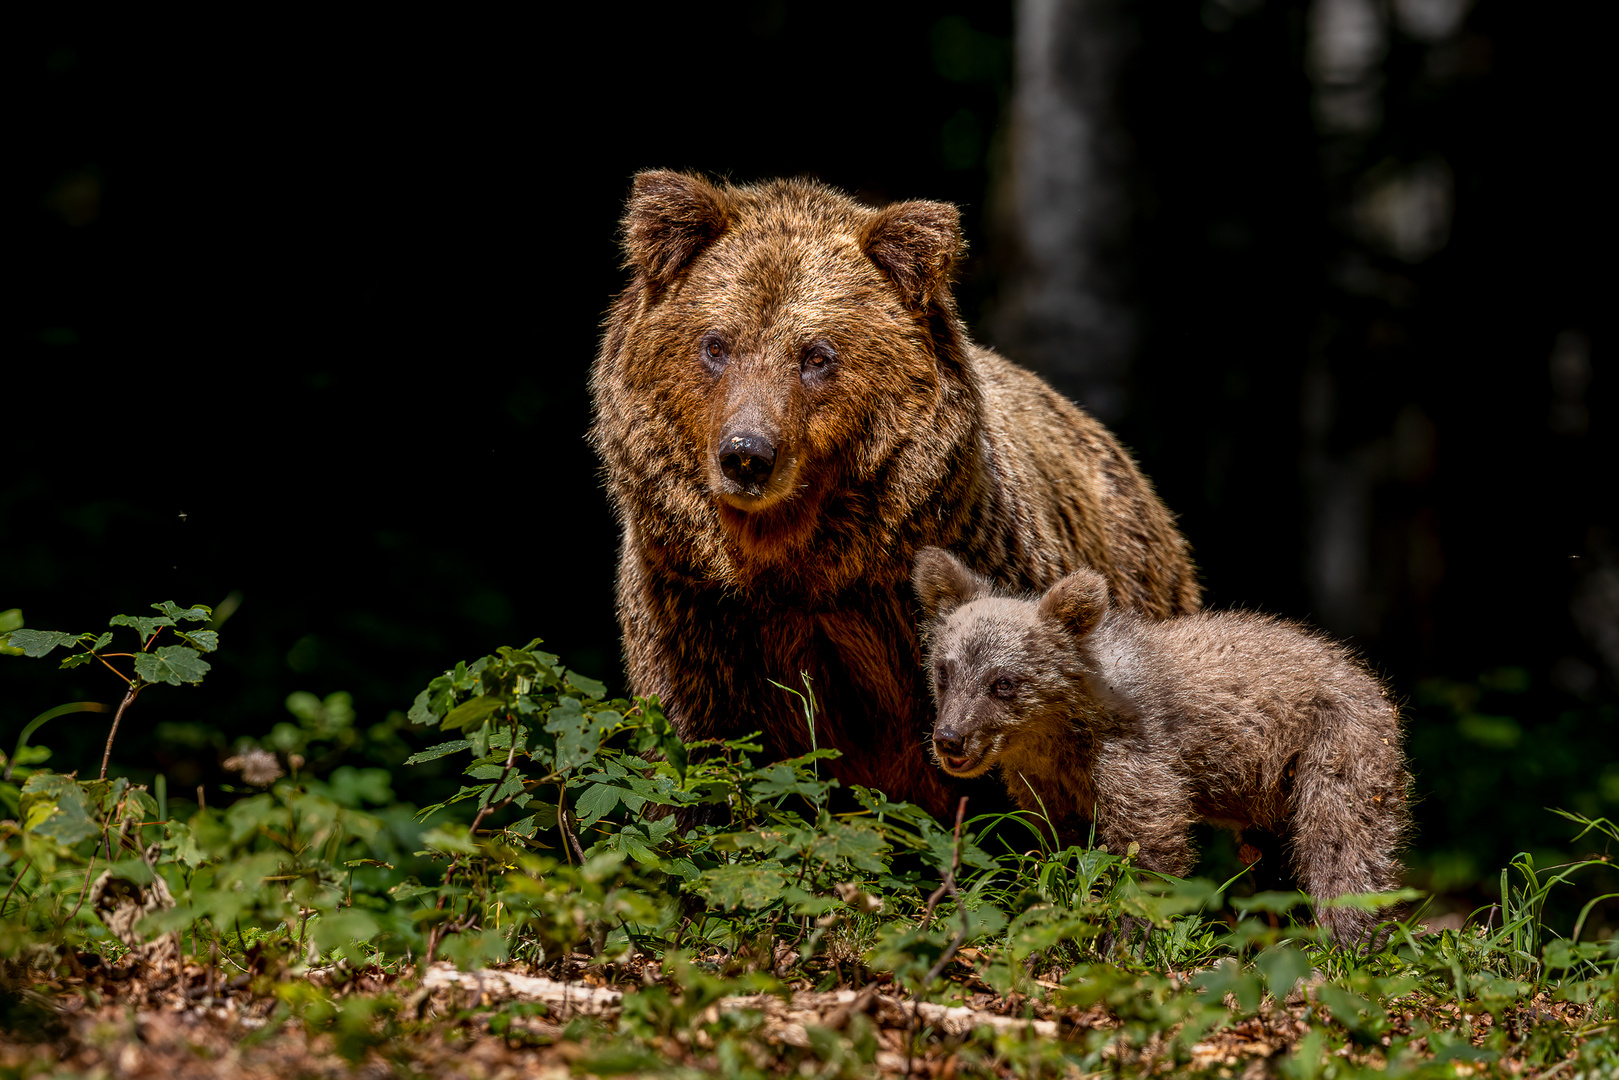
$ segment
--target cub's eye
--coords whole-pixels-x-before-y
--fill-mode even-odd
[[[1012,679],[1003,676],[992,685],[992,694],[1003,699],[1015,696],[1016,690],[1016,685]]]
[[[707,355],[712,359],[719,359],[723,354],[723,347],[717,342],[711,341],[707,344],[706,351]]]
[[[941,692],[945,690],[947,685],[947,676],[945,668],[941,667],[937,669],[935,677],[935,686]]]

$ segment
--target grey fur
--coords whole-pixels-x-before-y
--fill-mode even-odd
[[[1077,821],[1094,820],[1099,841],[1120,855],[1135,841],[1143,867],[1184,877],[1197,863],[1189,827],[1200,820],[1230,829],[1261,828],[1285,839],[1293,873],[1304,891],[1319,898],[1396,889],[1403,869],[1395,855],[1407,835],[1409,777],[1402,760],[1398,712],[1381,683],[1341,647],[1285,621],[1239,612],[1205,613],[1155,621],[1111,604],[1105,579],[1087,568],[1064,577],[1037,599],[1006,597],[946,551],[928,547],[919,552],[912,581],[926,613],[927,671],[938,708],[932,750],[936,762],[953,777],[972,777],[998,765],[1010,795],[1025,809],[1050,812],[1066,843],[1082,837]],[[1386,914],[1328,907],[1316,913],[1339,944],[1363,945]]]

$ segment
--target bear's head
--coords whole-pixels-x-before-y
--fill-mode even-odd
[[[904,471],[893,468],[903,447],[922,444],[935,461],[933,442],[961,436],[937,417],[977,394],[965,370],[965,339],[956,319],[948,283],[963,246],[956,207],[936,202],[904,202],[876,211],[812,180],[781,180],[747,186],[720,185],[684,172],[650,171],[636,175],[622,224],[623,249],[636,278],[616,317],[626,321],[618,374],[638,399],[658,403],[648,421],[668,428],[662,453],[681,456],[666,466],[702,485],[725,527],[745,546],[782,547],[828,499],[863,487],[871,491],[869,513],[882,513],[880,487]]]

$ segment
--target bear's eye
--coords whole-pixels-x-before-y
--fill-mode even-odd
[[[728,352],[724,341],[716,335],[707,335],[701,342],[699,348],[699,355],[705,366],[712,372],[717,372],[724,368],[728,360]]]
[[[992,685],[992,693],[996,696],[1004,699],[1014,697],[1016,690],[1016,685],[1012,679],[1005,677],[1001,677]]]
[[[805,351],[801,364],[801,374],[804,379],[813,381],[825,377],[837,364],[837,354],[829,342],[822,340],[814,343]]]
[[[935,677],[935,686],[941,692],[945,691],[947,684],[947,677],[945,668],[941,666],[937,669]]]

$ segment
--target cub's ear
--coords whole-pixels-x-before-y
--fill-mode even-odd
[[[726,191],[698,176],[670,171],[643,171],[636,174],[621,226],[627,264],[639,270],[656,283],[666,283],[703,248],[726,230],[731,216],[731,203]]]
[[[934,547],[925,547],[918,551],[913,576],[913,585],[928,620],[945,617],[961,605],[991,592],[990,582],[975,573],[947,551]]]
[[[1094,630],[1108,611],[1109,597],[1106,580],[1094,570],[1083,568],[1064,577],[1051,587],[1038,603],[1038,613],[1042,618],[1058,623],[1064,630],[1075,637],[1082,637]]]
[[[894,283],[906,304],[916,310],[924,310],[948,284],[953,266],[965,247],[957,208],[951,204],[928,201],[911,201],[892,205],[878,212],[867,225],[862,238],[863,250]]]

